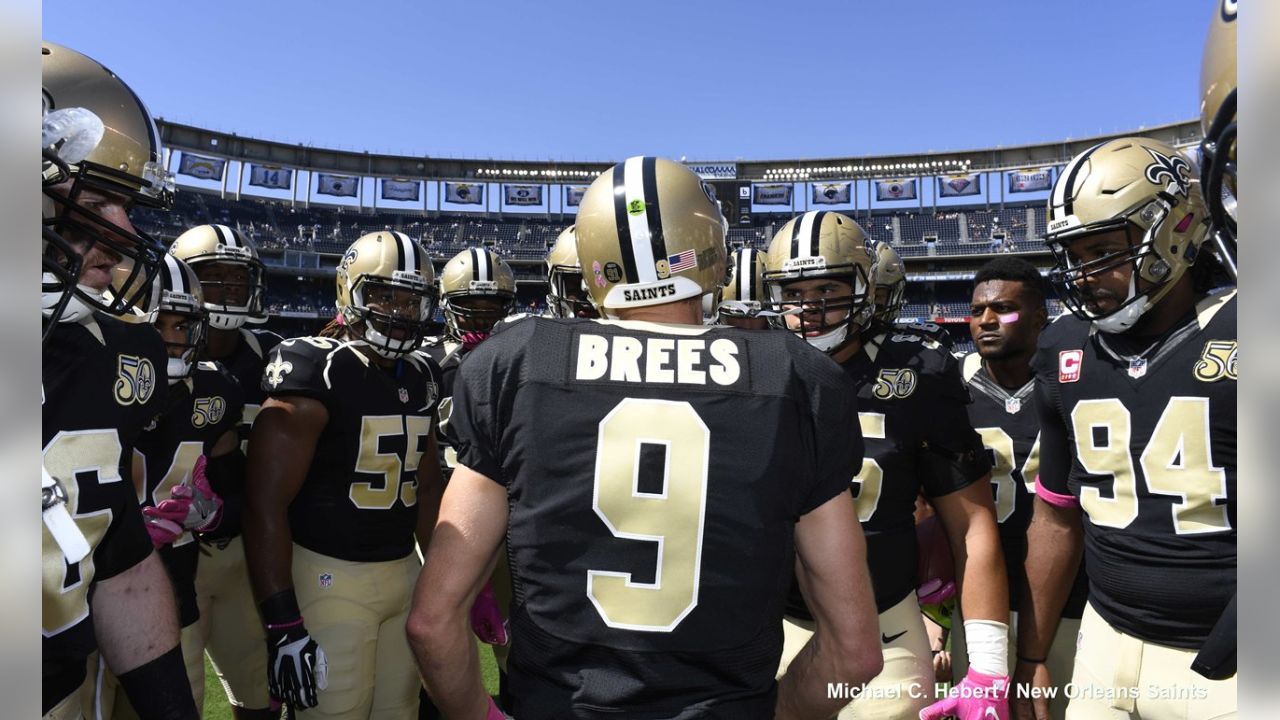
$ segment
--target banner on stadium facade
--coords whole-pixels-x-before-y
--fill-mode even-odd
[[[812,185],[811,204],[846,204],[851,202],[851,183],[845,182],[843,183],[816,183]]]
[[[1042,167],[1044,168],[1016,171],[1008,173],[1008,193],[1018,193],[1050,190],[1052,186],[1052,172],[1050,167]]]
[[[876,199],[882,201],[909,200],[917,198],[917,179],[899,179],[879,180],[875,181]]]
[[[505,204],[521,206],[541,205],[543,201],[543,187],[538,185],[513,185],[503,184]]]
[[[415,180],[383,179],[381,185],[381,198],[385,200],[392,200],[418,202],[420,198],[420,191],[421,185],[419,181]]]
[[[575,207],[579,206],[583,197],[589,186],[585,185],[565,185],[564,188],[564,205],[567,207]]]
[[[478,205],[483,204],[485,187],[483,184],[471,183],[445,182],[445,198],[446,202],[458,204],[473,204]]]
[[[719,180],[736,179],[737,175],[736,167],[736,163],[688,163],[687,167],[705,180]]]
[[[224,159],[208,157],[193,154],[183,151],[178,173],[206,180],[222,180],[227,161]]]
[[[981,191],[981,176],[977,172],[964,175],[937,177],[937,188],[939,197],[954,197],[980,195]]]
[[[291,189],[293,169],[283,168],[278,166],[262,165],[251,165],[249,185],[275,189]]]
[[[357,197],[360,181],[358,177],[324,173],[318,173],[317,194],[336,196]]]
[[[793,186],[789,183],[779,184],[753,184],[753,203],[763,205],[792,205]]]

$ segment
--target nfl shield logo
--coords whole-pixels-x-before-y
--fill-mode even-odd
[[[319,586],[322,588],[330,588],[333,584],[333,577],[331,573],[319,573]]]
[[[409,394],[406,388],[399,388],[399,398],[402,403],[407,403],[409,399]]]
[[[1139,358],[1131,360],[1128,369],[1129,376],[1136,379],[1144,376],[1147,371],[1147,359]]]
[[[1017,414],[1021,408],[1021,400],[1016,397],[1011,397],[1006,399],[1005,408],[1006,412],[1010,414]]]

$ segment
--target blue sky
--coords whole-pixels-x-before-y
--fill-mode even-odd
[[[708,160],[826,157],[989,147],[1078,137],[1196,118],[1200,53],[1213,2],[1184,0],[1150,0],[838,2],[639,2],[540,0],[533,2],[296,2],[292,0],[114,3],[44,0],[43,36],[95,57],[127,80],[157,116],[251,136],[324,147],[434,156],[607,161],[639,153]]]

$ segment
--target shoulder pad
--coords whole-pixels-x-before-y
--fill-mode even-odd
[[[982,367],[982,359],[979,353],[973,352],[966,355],[957,355],[957,359],[962,359],[962,374],[965,381],[968,382],[973,378]]]
[[[316,337],[300,337],[283,341],[274,348],[264,369],[261,384],[262,390],[271,395],[300,395],[312,397],[322,397],[332,389],[332,382],[328,372],[338,351],[346,348],[360,361],[367,364],[369,360],[345,343],[336,339]]]

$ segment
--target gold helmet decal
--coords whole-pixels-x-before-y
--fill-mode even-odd
[[[1239,191],[1236,169],[1237,145],[1236,117],[1237,95],[1237,0],[1217,0],[1203,51],[1200,85],[1200,115],[1203,138],[1201,145],[1201,187],[1212,222],[1214,243],[1225,268],[1234,276],[1236,245],[1236,203]]]
[[[789,328],[814,346],[828,352],[838,349],[849,337],[848,329],[866,327],[871,315],[869,284],[875,264],[866,247],[866,234],[852,218],[836,212],[817,211],[805,213],[790,220],[777,231],[769,245],[765,259],[764,279],[768,309],[783,316]],[[837,281],[848,287],[840,294],[808,297],[794,287],[796,283],[819,279]],[[828,319],[828,314],[842,311],[839,320]]]
[[[586,191],[579,207],[576,225],[578,251],[585,283],[595,306],[604,314],[615,314],[619,308],[639,307],[716,294],[725,280],[726,250],[725,244],[726,224],[718,206],[698,176],[683,165],[663,158],[631,157],[600,175]]]
[[[440,305],[445,317],[446,334],[459,342],[466,333],[489,333],[495,324],[515,311],[516,284],[514,273],[509,265],[491,250],[473,248],[460,252],[448,261],[442,270],[440,282]]]
[[[434,313],[435,289],[434,272],[428,255],[418,243],[402,232],[380,231],[363,235],[349,247],[337,269],[336,278],[336,307],[350,334],[361,339],[383,357],[393,358],[415,350],[424,338]]]
[[[549,290],[546,299],[548,308],[553,316],[562,318],[575,317],[598,317],[583,285],[582,270],[577,251],[576,226],[570,226],[560,233],[546,258]]]
[[[1203,200],[1192,179],[1190,165],[1174,148],[1149,138],[1133,137],[1106,141],[1078,155],[1063,169],[1054,185],[1049,201],[1046,240],[1058,264],[1050,279],[1069,310],[1080,317],[1094,321],[1105,332],[1120,332],[1132,326],[1144,312],[1160,300],[1194,262],[1207,230]],[[1085,279],[1097,273],[1107,272],[1124,264],[1132,264],[1134,271],[1129,293],[1117,309],[1101,317],[1086,310],[1080,287]],[[1076,262],[1069,248],[1080,238],[1127,227],[1133,239],[1129,248],[1083,264]]]
[[[238,230],[227,225],[207,224],[191,228],[180,235],[169,249],[169,253],[188,263],[201,279],[206,293],[205,307],[209,314],[211,327],[221,330],[233,330],[242,326],[250,316],[265,312],[265,269],[252,242]]]
[[[906,278],[905,268],[901,257],[888,242],[877,242],[874,249],[876,256],[875,270],[871,282],[873,294],[874,318],[885,323],[892,322],[905,302]]]

